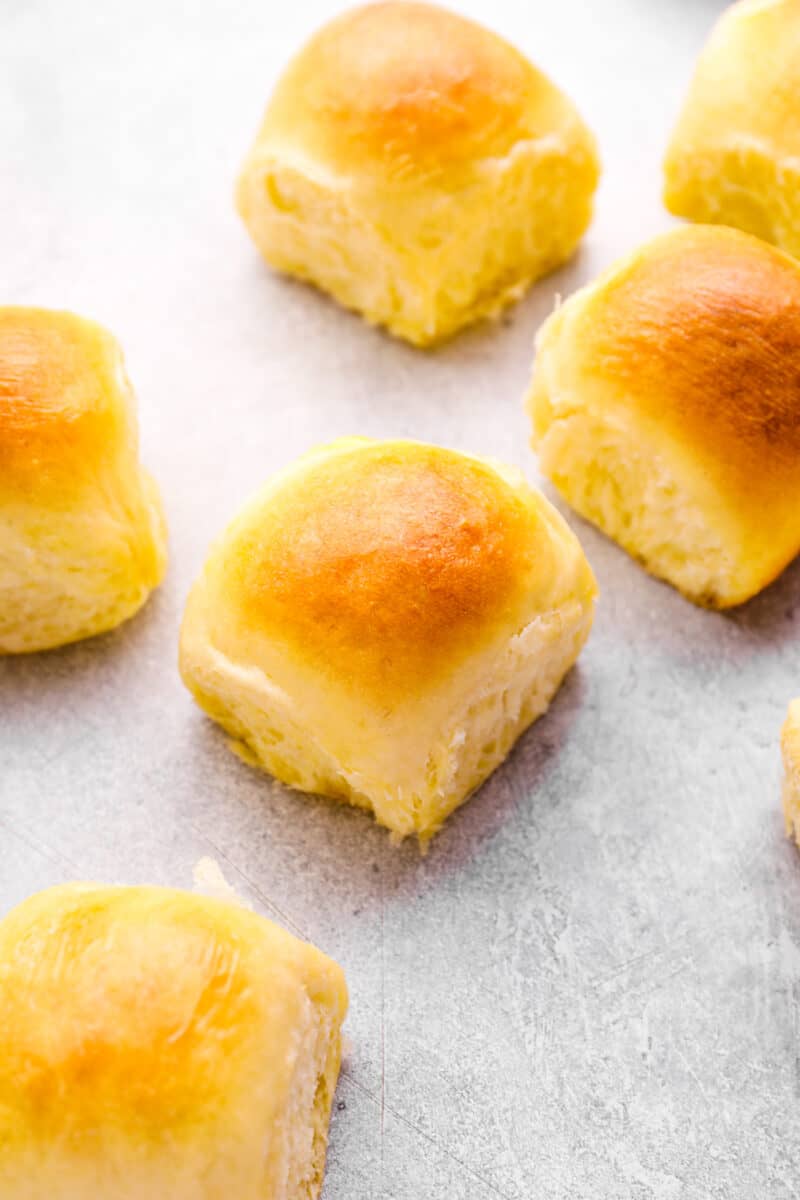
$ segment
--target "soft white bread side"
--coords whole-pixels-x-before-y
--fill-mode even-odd
[[[371,809],[378,821],[397,834],[429,837],[502,760],[522,730],[544,711],[589,633],[596,586],[580,546],[556,511],[515,472],[471,456],[413,442],[343,439],[298,460],[254,497],[215,544],[188,601],[181,634],[180,664],[183,677],[200,705],[245,747],[248,757],[290,785]]]
[[[790,704],[786,720],[783,726],[781,736],[781,745],[784,768],[784,776],[782,797],[787,836],[793,837],[800,846],[800,698]]]
[[[800,269],[793,260],[751,236],[721,226],[685,226],[653,240],[568,300],[544,325],[538,337],[533,381],[527,401],[541,467],[575,509],[617,541],[654,574],[670,582],[696,603],[724,607],[741,603],[770,583],[800,550]]]
[[[589,223],[599,171],[594,140],[569,100],[513,47],[474,23],[430,4],[391,0],[348,11],[319,31],[292,61],[277,85],[238,183],[237,206],[259,250],[272,266],[318,285],[345,306],[417,345],[430,344],[515,300],[532,280],[568,259]]]
[[[665,203],[672,213],[695,221],[712,222],[738,227],[800,256],[800,5],[797,0],[742,0],[725,10],[698,62],[694,77],[665,159]]]
[[[341,969],[317,950],[239,906],[170,889],[79,884],[49,889],[25,901],[0,924],[0,1200],[314,1200],[321,1189],[330,1109],[338,1074],[347,992]]]
[[[154,482],[139,465],[135,401],[117,342],[99,325],[65,312],[13,307],[0,309],[0,653],[18,653],[49,648],[109,630],[135,613],[164,576],[166,562],[165,527],[159,498]]]

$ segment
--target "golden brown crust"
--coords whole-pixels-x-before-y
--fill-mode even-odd
[[[227,1170],[236,1195],[262,1195],[265,1137],[283,1114],[293,1063],[286,1047],[294,1042],[306,996],[329,1009],[336,1032],[348,1005],[343,973],[332,961],[265,920],[235,905],[169,889],[69,885],[43,891],[15,909],[0,925],[0,1190],[7,1197],[23,1177],[32,1197],[89,1195],[88,1183],[107,1184],[119,1170],[126,1181],[119,1195],[148,1195],[127,1178],[162,1182],[161,1194],[194,1195],[205,1173],[218,1181],[201,1194],[222,1195],[215,1188]],[[252,1171],[254,1186],[237,1192],[236,1185],[248,1182]]]
[[[106,631],[136,613],[163,576],[166,564],[166,531],[158,490],[139,462],[135,397],[124,370],[121,350],[112,335],[93,322],[66,312],[18,307],[0,308],[0,649],[0,653],[25,653],[46,649]]]
[[[120,412],[118,396],[122,369],[119,352],[112,338],[98,325],[67,312],[18,307],[0,308],[0,467],[4,471],[33,471],[41,483],[54,471],[85,474],[118,438],[124,414]]]
[[[605,403],[644,418],[650,427],[687,446],[706,472],[738,505],[748,506],[761,500],[780,510],[800,492],[800,270],[790,258],[748,235],[722,227],[698,226],[677,229],[650,243],[594,288],[579,312],[574,312],[571,333],[580,347],[580,359],[574,369],[590,388],[602,388]]]
[[[242,1067],[235,1050],[244,1030],[256,1028],[259,998],[253,995],[246,964],[253,947],[229,938],[225,920],[189,899],[185,911],[164,897],[163,908],[143,905],[137,894],[99,889],[95,893],[67,892],[63,908],[48,908],[46,921],[25,923],[25,940],[20,939],[15,918],[2,945],[0,1001],[4,1038],[4,1084],[15,1092],[15,1080],[25,1076],[25,1096],[29,1104],[27,1135],[47,1143],[60,1097],[66,1094],[81,1110],[82,1122],[72,1139],[78,1152],[84,1139],[91,1143],[112,1106],[127,1109],[126,1125],[132,1134],[153,1136],[167,1123],[178,1136],[179,1125],[197,1120],[209,1098],[214,1104]],[[211,1097],[203,1048],[208,1041],[210,1019],[214,1020],[214,1037],[222,1051]],[[34,957],[36,976],[30,979],[25,965]],[[193,1094],[197,1104],[186,1108]],[[113,939],[114,955],[107,953]]]
[[[284,487],[261,508],[256,507],[225,545],[219,574],[245,628],[291,647],[293,654],[344,684],[395,696],[431,682],[466,654],[487,643],[500,627],[519,625],[538,597],[547,608],[547,591],[554,588],[555,532],[535,507],[490,467],[476,460],[436,447],[407,442],[366,444],[316,464],[297,485]]]
[[[415,833],[426,840],[503,759],[518,735],[545,710],[590,631],[597,586],[579,543],[560,516],[517,472],[496,463],[421,443],[346,438],[310,452],[267,483],[234,520],[212,550],[187,602],[181,631],[180,674],[202,708],[231,734],[247,761],[263,767],[288,785],[372,809],[377,820],[401,837]]]
[[[558,91],[510,45],[477,24],[433,5],[390,0],[349,11],[323,28],[298,55],[280,81],[271,102],[261,134],[301,147],[301,152],[344,171],[366,169],[396,180],[432,173],[439,175],[473,160],[505,156],[518,141],[550,131],[563,103]]]
[[[460,648],[472,642],[510,606],[518,604],[522,581],[529,577],[534,555],[530,514],[505,483],[479,463],[433,448],[397,444],[338,458],[329,469],[319,468],[299,489],[273,501],[269,513],[229,547],[230,580],[241,601],[243,617],[266,635],[288,641],[315,663],[342,676],[375,670],[396,680],[433,673]]]
[[[434,5],[393,0],[348,11],[324,27],[303,47],[280,78],[237,183],[236,207],[261,253],[272,266],[314,284],[369,320],[420,346],[434,345],[468,323],[494,315],[518,298],[531,282],[569,258],[589,223],[599,168],[594,138],[567,97],[510,45],[480,26]]]

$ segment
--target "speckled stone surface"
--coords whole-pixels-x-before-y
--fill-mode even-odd
[[[492,453],[536,474],[520,402],[529,376],[534,332],[555,302],[636,242],[670,224],[659,203],[661,151],[695,55],[721,4],[712,0],[465,0],[460,6],[513,38],[573,94],[598,135],[606,169],[596,222],[576,262],[541,284],[498,328],[482,328],[429,356],[392,342],[305,288],[273,277],[260,263],[231,209],[232,180],[279,67],[304,36],[337,7],[323,0],[106,1],[4,0],[0,6],[0,247],[4,300],[70,307],[105,321],[122,340],[140,400],[145,460],[162,484],[173,537],[168,583],[138,619],[111,636],[48,655],[0,662],[0,897],[4,909],[39,887],[75,877],[191,886],[194,862],[209,854],[254,906],[315,941],[345,966],[351,989],[350,1050],[336,1098],[325,1200],[775,1200],[799,1194],[800,859],[781,831],[777,737],[788,699],[800,692],[800,568],[795,566],[762,597],[726,617],[696,610],[575,519],[603,592],[594,634],[553,707],[476,797],[451,820],[424,860],[410,843],[398,849],[364,815],[293,795],[239,762],[181,689],[174,662],[181,604],[210,539],[266,474],[315,442],[346,433],[410,435]]]

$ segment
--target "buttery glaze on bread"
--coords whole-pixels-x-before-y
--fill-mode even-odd
[[[331,960],[268,921],[233,904],[168,889],[81,884],[53,888],[33,896],[0,922],[0,1200],[312,1200],[319,1195],[323,1174],[329,1114],[340,1063],[340,1028],[348,1004],[343,972]]]
[[[797,0],[748,0],[732,5],[724,12],[701,56],[665,160],[665,203],[672,213],[697,221],[714,222],[735,226],[774,243],[796,256],[800,256],[800,5]]]
[[[515,300],[534,279],[568,259],[589,224],[599,169],[593,138],[568,99],[515,49],[478,25],[432,5],[392,0],[348,11],[323,28],[293,60],[278,83],[240,177],[237,194],[238,209],[262,255],[276,268],[314,283],[346,306],[419,346],[432,343]]]
[[[377,820],[401,837],[413,833],[427,839],[503,759],[522,730],[544,711],[589,634],[596,586],[578,542],[554,509],[515,472],[472,456],[408,441],[373,442],[351,437],[314,451],[271,480],[245,507],[214,547],[188,601],[181,636],[180,664],[184,680],[201,706],[245,747],[248,757],[294,788],[322,793],[372,810]]]
[[[800,551],[800,269],[792,259],[742,232],[713,225],[679,228],[647,244],[559,308],[542,327],[528,405],[541,466],[572,506],[621,544],[654,574],[668,580],[697,603],[721,607],[741,603],[770,583]]]
[[[800,698],[790,704],[786,720],[783,726],[781,736],[781,745],[784,768],[784,777],[782,799],[787,836],[793,837],[800,846]]]
[[[163,576],[166,562],[164,522],[156,486],[139,465],[135,402],[117,342],[97,324],[65,312],[11,307],[0,309],[0,653],[16,653],[50,648],[110,629],[136,612]]]

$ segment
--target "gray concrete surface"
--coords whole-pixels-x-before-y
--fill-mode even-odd
[[[128,0],[0,0],[0,251],[4,300],[72,307],[105,321],[121,338],[140,399],[145,459],[162,484],[172,532],[172,565],[166,586],[139,618],[115,634],[57,653],[0,663],[0,891],[3,908],[49,883],[77,877],[191,886],[193,863],[207,853],[258,908],[311,938],[345,965],[352,992],[351,1049],[336,1098],[325,1200],[782,1200],[800,1193],[798,1005],[800,982],[800,861],[781,831],[777,737],[788,699],[800,690],[800,566],[735,615],[702,613],[639,571],[618,549],[575,520],[603,590],[594,636],[551,711],[421,859],[413,844],[397,849],[362,815],[288,793],[238,762],[184,694],[175,669],[176,630],[185,595],[211,537],[266,474],[311,444],[344,433],[407,435],[490,452],[536,474],[520,403],[529,373],[534,332],[555,301],[636,242],[669,224],[659,205],[659,156],[693,58],[721,4],[712,0],[464,1],[461,7],[513,38],[573,94],[599,136],[606,172],[594,227],[574,264],[539,285],[498,329],[482,328],[429,357],[392,342],[305,288],[273,277],[260,263],[231,209],[231,184],[277,70],[300,40],[337,7],[331,2]]]

